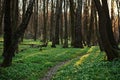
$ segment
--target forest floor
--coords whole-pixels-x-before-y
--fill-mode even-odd
[[[48,47],[44,47],[40,52],[39,48],[35,47],[31,47],[31,45],[26,45],[29,44],[40,44],[39,40],[35,42],[26,40],[19,46],[20,51],[18,55],[17,53],[16,55],[13,59],[13,63],[10,67],[6,68],[0,68],[0,80],[120,80],[120,60],[116,60],[111,62],[106,61],[105,54],[104,52],[100,52],[98,47],[96,46],[92,46],[91,48],[85,47],[84,49],[74,48],[62,48],[62,46],[57,46],[57,48],[51,48],[50,46],[51,44],[48,45]],[[0,43],[0,55],[2,54],[2,48],[3,43]],[[0,64],[2,61],[2,57],[0,56]]]

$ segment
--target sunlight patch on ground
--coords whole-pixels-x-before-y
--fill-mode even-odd
[[[3,41],[3,38],[0,38],[0,41]]]
[[[87,54],[88,53],[92,52],[92,51],[96,48],[92,47],[88,50]]]
[[[59,54],[56,54],[56,57],[60,56],[67,53],[69,51],[67,50]]]
[[[76,66],[77,66],[83,63],[85,60],[90,54],[87,54],[83,56],[73,65]]]
[[[26,59],[30,57],[34,57],[35,55],[39,55],[40,53],[41,52],[36,52],[38,53],[31,54],[27,56],[23,56],[22,58],[14,60],[15,61],[23,61],[21,60]]]

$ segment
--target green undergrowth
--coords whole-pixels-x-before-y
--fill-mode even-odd
[[[23,42],[19,43],[22,44],[41,44],[40,40],[33,41],[35,40],[32,39],[24,39]]]
[[[92,47],[90,53],[87,54],[78,59],[76,59],[72,60],[69,64],[67,64],[59,69],[57,73],[54,76],[52,80],[120,80],[120,60],[115,60],[111,62],[106,61],[105,53],[99,51],[96,47]]]
[[[77,57],[78,56],[84,55],[84,54],[88,53],[88,52],[90,49],[86,47],[84,49],[74,48],[62,48],[61,46],[57,46],[57,48],[52,48],[49,46],[45,48],[42,48],[42,52],[41,50],[40,52],[38,48],[30,48],[30,47],[24,51],[23,51],[18,54],[13,58],[13,62],[12,66],[11,66],[7,68],[0,68],[0,80],[37,80],[43,77],[50,68],[56,65],[60,62],[67,61],[65,60],[70,60]]]

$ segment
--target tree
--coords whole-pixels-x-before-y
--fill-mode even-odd
[[[22,0],[23,5],[22,8],[22,21],[24,16],[25,16],[26,7],[27,3],[27,0]],[[23,41],[24,36],[25,35],[21,36],[21,41]]]
[[[13,34],[16,30],[18,26],[18,22],[19,14],[19,9],[18,11],[19,7],[18,4],[18,0],[12,0],[11,3],[11,25],[12,33],[11,38],[13,35]],[[16,44],[15,48],[16,46],[16,53],[18,53],[18,44]]]
[[[11,4],[10,6],[11,0],[5,0],[5,6],[4,19],[4,47],[3,54],[2,55],[7,58],[8,58],[8,62],[9,61],[12,59],[10,57],[5,54],[5,53],[10,46],[12,42],[12,33],[11,20],[11,14],[10,10],[12,10],[10,8]],[[12,53],[11,56],[14,56]],[[4,64],[6,62],[5,60]],[[4,65],[3,64],[3,66],[4,66]]]
[[[118,15],[118,22],[119,34],[119,43],[120,41],[120,1],[118,0],[116,0],[117,9]]]
[[[53,22],[55,22],[55,15],[54,15],[55,14],[55,9],[54,8],[56,7],[54,5],[55,5],[55,2],[53,0],[51,2],[52,5],[51,5],[51,29],[50,29],[52,31],[51,33],[52,33],[51,37],[52,37],[52,44],[51,47],[55,48],[56,47],[56,43],[55,43],[55,24]],[[52,22],[52,21],[54,21]]]
[[[72,47],[75,41],[75,34],[74,36],[75,30],[75,14],[74,7],[75,9],[74,2],[73,0],[69,0],[70,4],[70,13],[71,25],[71,45]]]
[[[2,32],[3,26],[2,25],[3,21],[4,9],[4,1],[2,0],[0,0],[0,35],[2,35],[3,30]]]
[[[62,0],[57,0],[56,2],[56,6],[55,19],[56,19],[55,22],[55,44],[59,44],[59,29],[60,17],[60,12],[62,8],[62,6],[60,5],[62,2]]]
[[[75,31],[75,41],[73,45],[73,47],[78,48],[83,48],[82,41],[82,0],[77,0],[78,4],[78,6],[76,10],[76,18]]]
[[[35,0],[34,13],[34,41],[38,40],[37,39],[38,26],[38,0]]]
[[[102,44],[104,48],[104,52],[105,50],[108,60],[110,61],[114,59],[119,57],[118,53],[118,49],[117,51],[115,47],[114,47],[112,42],[111,41],[111,33],[112,35],[111,31],[109,34],[109,30],[111,30],[111,25],[112,27],[111,21],[109,15],[108,7],[107,0],[102,0],[100,3],[100,0],[94,0],[96,8],[97,8],[99,19],[99,28],[100,36],[102,43]],[[101,4],[102,1],[102,6]]]
[[[47,42],[47,30],[46,32],[47,28],[47,24],[46,13],[46,0],[43,0],[43,17],[44,21],[43,32],[43,44],[46,44]]]
[[[66,48],[68,47],[68,16],[67,18],[68,14],[68,1],[64,0],[64,30],[65,28],[64,35],[64,43],[63,47]]]
[[[23,18],[22,22],[13,34],[12,38],[11,35],[12,35],[11,30],[11,22],[10,11],[11,13],[10,9],[11,11],[10,6],[11,0],[5,0],[5,9],[4,24],[4,47],[5,49],[3,55],[4,58],[2,63],[1,66],[3,67],[7,67],[11,65],[12,63],[12,58],[14,55],[16,47],[15,49],[14,45],[15,47],[17,43],[18,45],[18,42],[22,35],[24,34],[25,30],[26,29],[32,13],[34,1],[36,0],[30,0],[29,3],[27,10],[24,17]],[[9,46],[8,44],[9,42]]]

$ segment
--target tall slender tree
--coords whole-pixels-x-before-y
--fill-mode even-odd
[[[43,0],[43,17],[44,21],[43,32],[43,44],[46,44],[47,42],[47,31],[46,30],[48,29],[46,28],[47,26],[46,12],[46,0]]]
[[[74,41],[73,47],[78,48],[83,48],[82,39],[82,0],[77,0],[78,5],[76,11],[76,19],[75,32],[75,43]]]
[[[56,19],[55,26],[55,44],[59,44],[59,29],[60,17],[61,6],[62,7],[60,4],[62,3],[62,0],[57,0],[56,3],[56,9],[55,16],[56,14],[55,19]]]
[[[75,10],[74,1],[73,0],[69,0],[70,4],[70,15],[71,27],[71,45],[72,47],[75,41],[75,35],[72,33],[75,33],[75,13],[74,8]]]
[[[0,0],[0,35],[2,35],[3,31],[3,26],[2,25],[3,21],[4,9],[4,0]]]
[[[66,48],[68,47],[68,16],[67,18],[68,14],[68,1],[66,0],[64,0],[64,43],[63,47]]]
[[[34,41],[38,40],[37,39],[38,26],[38,0],[35,0],[34,13]]]

